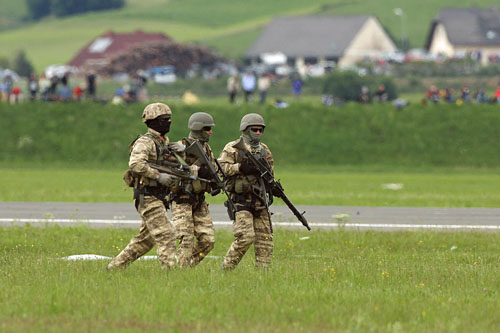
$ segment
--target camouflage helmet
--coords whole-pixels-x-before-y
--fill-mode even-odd
[[[197,112],[193,114],[189,117],[188,124],[188,128],[193,131],[198,131],[203,129],[203,127],[211,127],[215,126],[215,124],[213,118],[210,114],[203,112]]]
[[[255,113],[251,113],[246,115],[241,119],[240,128],[240,130],[243,131],[249,126],[260,126],[264,127],[267,125],[265,125],[263,117],[260,115]]]
[[[168,105],[161,103],[153,103],[146,106],[143,112],[142,117],[144,123],[149,120],[155,119],[159,116],[164,115],[170,116],[173,114],[172,113]]]

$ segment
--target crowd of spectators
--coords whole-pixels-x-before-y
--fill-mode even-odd
[[[422,99],[422,104],[425,104],[429,102],[437,104],[442,102],[449,103],[455,103],[459,104],[466,103],[500,103],[500,82],[498,86],[492,97],[488,97],[484,90],[478,87],[473,93],[468,86],[463,85],[459,92],[452,88],[446,87],[439,89],[437,86],[433,85],[429,88],[426,94],[425,98]]]
[[[271,73],[264,73],[258,77],[251,71],[247,71],[239,78],[238,74],[234,74],[229,77],[227,81],[227,91],[230,104],[236,103],[238,94],[241,90],[243,94],[243,99],[245,103],[249,103],[253,101],[254,95],[258,93],[259,100],[258,101],[259,104],[265,104],[267,100],[267,93],[275,78],[275,75]],[[304,83],[298,74],[291,79],[291,91],[296,99],[300,99]],[[276,101],[275,99],[272,103],[281,108],[288,106],[288,104],[284,105],[283,101]]]
[[[13,73],[2,74],[0,84],[0,100],[16,103],[23,99],[65,102],[87,100],[97,101],[97,74],[90,70],[79,82],[72,85],[69,81],[74,78],[72,72],[53,73],[49,74],[45,73],[38,77],[36,73],[31,74],[25,87],[19,84],[19,78]],[[241,101],[245,103],[252,103],[267,104],[269,88],[277,81],[273,73],[263,73],[257,77],[253,71],[247,71],[243,75],[233,74],[227,80],[227,92],[230,103],[237,103],[238,94],[242,94]],[[497,88],[489,97],[481,87],[474,90],[465,85],[458,91],[450,87],[439,88],[435,85],[430,86],[426,93],[425,97],[421,99],[421,104],[434,103],[500,103],[500,81]],[[143,73],[138,72],[131,76],[130,82],[117,88],[110,103],[117,104],[128,103],[140,101],[147,101],[147,90],[148,76]],[[389,101],[389,94],[384,84],[380,83],[373,93],[366,84],[358,90],[359,94],[354,93],[353,98],[347,100],[356,100],[360,103],[384,103]],[[290,93],[298,101],[301,97],[304,83],[299,74],[289,76]],[[327,106],[340,105],[346,101],[331,95],[323,94],[322,103]],[[287,107],[288,103],[282,100],[274,100],[269,103],[281,108]],[[409,103],[401,99],[397,99],[398,109],[401,105],[405,106]],[[390,100],[394,104],[394,96]]]
[[[23,87],[15,81],[12,75],[5,75],[2,79],[0,100],[12,103],[16,103],[20,101],[22,95],[31,101],[40,100],[50,102],[58,101],[62,102],[79,101],[85,98],[95,100],[96,98],[96,74],[90,71],[86,76],[86,85],[83,86],[79,84],[73,85],[70,84],[71,73],[67,72],[60,75],[56,74],[52,75],[43,74],[38,77],[36,73],[32,73],[27,81],[26,90],[23,90]]]

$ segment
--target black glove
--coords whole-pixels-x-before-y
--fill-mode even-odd
[[[240,164],[239,169],[240,172],[245,175],[255,175],[259,174],[259,172],[255,167],[253,164],[246,162]]]
[[[212,175],[207,167],[203,166],[198,170],[198,177],[200,178],[207,179],[211,179],[212,177]]]

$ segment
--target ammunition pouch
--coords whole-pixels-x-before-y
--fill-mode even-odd
[[[250,193],[251,189],[249,188],[251,187],[250,183],[246,182],[241,179],[237,179],[235,182],[234,187],[234,192],[240,194],[246,193]]]
[[[257,179],[254,175],[250,175],[248,176],[240,177],[236,177],[234,181],[234,190],[230,190],[230,191],[234,191],[235,193],[242,194],[251,193],[255,192],[254,188],[260,186],[256,185],[257,183]]]
[[[266,208],[259,199],[252,195],[243,195],[231,193],[231,199],[235,205],[234,210],[235,213],[241,211],[247,211],[251,212],[254,217],[258,217],[260,214],[260,212]],[[225,204],[228,209],[229,214],[229,207]],[[259,203],[261,206],[256,205]]]
[[[192,192],[194,193],[198,193],[203,192],[208,190],[208,186],[207,186],[200,181],[199,180],[195,180],[191,182],[192,186]]]

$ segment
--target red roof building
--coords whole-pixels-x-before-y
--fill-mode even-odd
[[[116,54],[124,53],[136,46],[144,43],[172,41],[171,38],[162,33],[148,33],[138,30],[132,33],[116,33],[112,31],[109,31],[98,37],[83,48],[67,65],[78,67],[87,66],[102,66],[107,64],[110,57]]]

